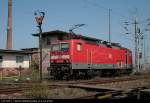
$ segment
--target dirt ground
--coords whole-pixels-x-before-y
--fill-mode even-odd
[[[128,91],[130,89],[141,87],[145,86],[150,87],[150,71],[144,71],[141,73],[136,73],[135,75],[125,76],[120,77],[116,77],[114,78],[119,78],[130,77],[141,78],[139,79],[130,81],[118,82],[107,83],[103,84],[100,84],[94,85],[98,87],[113,88],[122,89],[120,90]],[[50,90],[46,89],[46,91],[48,91],[47,97],[45,98],[54,99],[69,99],[82,96],[86,96],[88,94],[92,92],[87,92],[86,90],[77,88],[59,88],[57,89],[52,89]],[[0,99],[22,99],[26,98],[23,93],[12,93],[14,94],[5,95],[7,94],[2,94],[0,95]]]

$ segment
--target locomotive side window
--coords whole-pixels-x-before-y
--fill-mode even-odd
[[[77,45],[77,51],[81,51],[82,49],[82,45],[83,44],[79,43]]]
[[[62,43],[61,45],[61,49],[62,51],[66,51],[69,50],[69,44],[67,43]]]
[[[56,51],[60,50],[60,45],[58,44],[53,44],[52,47],[52,51]]]

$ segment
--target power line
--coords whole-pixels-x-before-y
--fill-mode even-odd
[[[109,9],[109,43],[111,43],[111,24],[110,21],[111,23],[110,19],[110,15],[111,9]]]
[[[100,8],[100,9],[103,9],[103,10],[108,11],[110,8],[104,7],[99,4],[95,2],[93,2],[93,0],[92,0],[92,2],[88,0],[83,0],[85,4],[91,4],[91,6],[94,6],[94,7]],[[111,11],[113,12],[112,14],[116,16],[116,15],[123,18],[131,20],[132,19],[116,11],[116,10],[111,9]],[[117,14],[115,15],[115,14]]]

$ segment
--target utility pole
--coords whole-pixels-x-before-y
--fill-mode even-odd
[[[111,9],[109,9],[109,43],[111,43],[111,26],[110,21],[111,23],[110,19],[110,15]]]
[[[134,30],[135,34],[134,32],[135,44],[135,70],[137,70],[137,55],[138,57],[137,52],[138,54],[137,49],[137,18],[135,16],[134,25]]]
[[[141,65],[144,65],[144,69],[145,67],[145,63],[147,62],[146,57],[147,59],[146,54],[146,50],[144,49],[146,49],[145,45],[145,41],[146,37],[144,34],[144,32],[149,31],[150,31],[150,29],[146,28],[150,25],[150,22],[148,22],[148,23],[142,31],[142,33],[139,27],[138,26],[139,22],[138,24],[137,18],[135,15],[134,20],[134,22],[130,23],[129,22],[125,22],[124,21],[125,25],[124,29],[127,31],[129,30],[127,29],[129,28],[125,27],[131,24],[132,25],[133,23],[134,27],[134,33],[130,33],[132,34],[134,34],[134,43],[135,55],[134,60],[135,58],[134,67],[135,72],[140,72],[140,70],[141,68],[142,70]],[[150,21],[150,19],[145,20],[148,21]],[[129,34],[129,33],[125,33],[128,34]],[[143,63],[142,61],[143,58]]]
[[[146,50],[145,46],[146,42],[145,44],[146,36],[145,34],[143,38],[144,42],[143,40],[144,44],[143,43],[144,47],[144,58],[143,63],[144,61],[143,65],[144,63],[144,69],[146,69],[146,65],[147,61],[146,56],[146,52],[145,48]]]
[[[39,28],[39,50],[40,54],[39,65],[39,72],[40,78],[40,82],[42,82],[42,27],[41,29],[42,24],[45,14],[44,12],[37,11],[33,14],[36,16],[35,18],[38,25],[37,27]]]
[[[140,37],[138,39],[139,43],[137,44],[139,45],[138,48],[138,67],[139,71],[143,69],[142,66],[143,68],[143,60],[142,62],[143,58],[143,53],[144,55],[143,50],[143,39],[144,35],[139,32],[140,36],[139,34]]]
[[[141,48],[140,52],[141,50],[140,55],[140,59],[141,65],[140,63],[141,67],[140,65],[141,69],[145,70],[144,63],[144,35],[142,35],[141,38]]]

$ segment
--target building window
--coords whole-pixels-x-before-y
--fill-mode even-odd
[[[3,60],[3,56],[0,56],[0,64]]]
[[[77,51],[81,51],[82,50],[82,46],[81,43],[78,43],[77,46]]]
[[[23,56],[16,56],[16,63],[23,63],[24,59]]]

